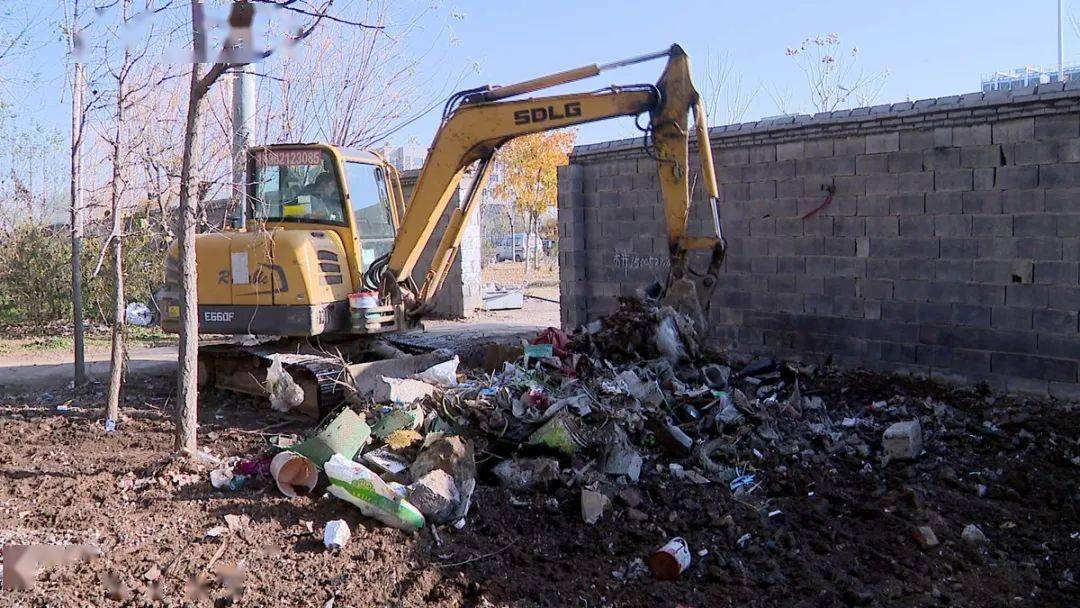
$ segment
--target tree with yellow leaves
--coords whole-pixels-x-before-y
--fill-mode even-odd
[[[568,155],[572,149],[576,136],[576,130],[560,130],[529,135],[514,139],[500,149],[495,158],[496,165],[493,176],[493,192],[496,197],[512,202],[515,209],[526,217],[528,221],[525,240],[525,266],[528,273],[530,252],[535,250],[535,241],[540,217],[555,204],[557,195],[557,167],[568,163]],[[533,253],[533,267],[537,263]],[[516,243],[516,238],[512,235],[512,243]]]

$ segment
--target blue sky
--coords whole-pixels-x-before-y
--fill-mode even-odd
[[[791,89],[794,109],[808,111],[796,66],[784,51],[809,36],[836,32],[845,44],[860,48],[860,64],[869,70],[888,70],[889,76],[876,102],[881,103],[976,91],[982,74],[1023,65],[1050,66],[1056,62],[1056,0],[910,0],[902,3],[859,0],[775,1],[668,0],[657,2],[593,0],[528,2],[479,0],[442,1],[442,11],[459,10],[465,18],[451,21],[456,41],[439,60],[443,70],[478,64],[479,72],[468,75],[462,87],[491,83],[504,84],[584,64],[601,63],[660,49],[679,41],[702,68],[706,56],[725,53],[748,88],[762,83]],[[42,60],[33,66],[41,71],[40,85],[25,91],[35,104],[27,106],[14,99],[24,116],[66,130],[68,109],[62,98],[64,48],[55,42],[42,50]],[[583,91],[614,83],[653,82],[661,69],[661,61],[603,74],[580,85]],[[584,127],[578,135],[581,143],[636,135],[631,120],[623,119]],[[427,145],[437,125],[437,110],[399,133],[395,143],[415,142]],[[745,120],[778,113],[771,96],[761,93],[754,99]],[[61,12],[43,8],[39,35],[59,38],[54,26]],[[1066,62],[1080,57],[1080,39],[1066,22]],[[52,0],[0,0],[0,6],[44,6]],[[1066,10],[1080,16],[1080,0],[1066,0]]]

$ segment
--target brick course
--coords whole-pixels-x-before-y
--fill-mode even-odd
[[[712,128],[710,134],[722,193],[720,208],[729,245],[728,259],[711,307],[711,340],[737,352],[816,358],[831,355],[840,363],[990,383],[994,388],[1075,397],[1080,387],[1080,90],[1036,91],[1021,96],[972,94],[936,103],[900,104]],[[569,329],[614,309],[616,297],[664,277],[667,270],[665,228],[655,172],[657,164],[642,153],[638,139],[577,147],[559,177],[560,272],[563,324]],[[708,218],[699,199],[690,220],[690,234],[707,234]],[[825,185],[837,188],[831,204],[806,221],[801,216],[823,203]],[[691,180],[696,176],[696,157],[691,160]]]

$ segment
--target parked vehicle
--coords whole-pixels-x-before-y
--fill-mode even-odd
[[[517,262],[524,261],[526,253],[529,249],[526,245],[526,233],[515,233],[512,237],[509,235],[503,237],[499,242],[496,249],[496,261],[502,261],[511,260]],[[533,252],[533,255],[537,258],[543,254],[543,245],[539,235],[532,233],[528,240]]]

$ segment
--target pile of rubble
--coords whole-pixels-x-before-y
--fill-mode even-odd
[[[630,521],[647,521],[638,485],[652,478],[691,484],[722,484],[732,499],[768,520],[783,514],[768,496],[770,483],[784,484],[796,467],[828,467],[830,460],[845,459],[863,468],[919,458],[923,451],[923,424],[948,417],[950,406],[932,399],[911,400],[899,396],[838,415],[823,398],[804,387],[821,384],[827,375],[815,365],[797,365],[764,358],[736,364],[714,355],[703,358],[691,319],[671,309],[639,300],[625,300],[616,313],[581,329],[572,337],[550,328],[521,348],[521,355],[493,371],[458,370],[458,359],[443,351],[425,355],[423,370],[414,363],[410,374],[354,377],[352,405],[332,415],[306,441],[279,441],[274,453],[215,473],[214,486],[229,489],[253,474],[272,475],[283,493],[314,492],[322,482],[328,494],[357,506],[365,515],[407,531],[443,525],[465,528],[476,483],[496,482],[515,495],[561,490],[577,493],[583,523],[592,526],[618,509]],[[657,578],[674,578],[690,564],[691,549],[677,536],[651,556],[648,564]],[[349,539],[344,521],[326,526],[326,547],[339,547]],[[937,544],[933,528],[922,525],[912,532],[921,546]],[[965,530],[964,539],[979,543],[980,530]],[[738,539],[739,546],[749,542],[748,532]],[[476,452],[485,455],[478,472]],[[375,371],[391,369],[380,362]]]

